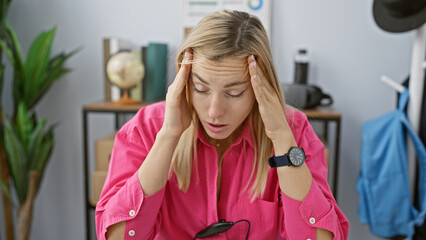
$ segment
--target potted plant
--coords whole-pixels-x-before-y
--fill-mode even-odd
[[[5,52],[13,68],[13,87],[14,111],[10,117],[5,117],[5,122],[0,129],[1,136],[0,153],[1,182],[0,187],[6,195],[7,200],[3,196],[3,202],[9,206],[5,206],[5,221],[7,232],[7,239],[13,239],[13,226],[10,212],[11,204],[8,196],[9,180],[7,175],[10,175],[12,185],[17,195],[19,209],[18,214],[18,240],[24,240],[29,239],[33,204],[54,144],[53,125],[46,130],[47,119],[38,120],[34,108],[39,101],[54,82],[70,71],[64,67],[65,63],[77,50],[70,53],[60,53],[52,57],[50,51],[56,28],[40,33],[36,38],[29,49],[25,62],[21,52],[21,48],[15,30],[5,19],[0,28],[0,49]],[[3,75],[3,67],[0,65],[0,80]],[[11,1],[2,1],[2,6]],[[6,154],[1,154],[3,149]]]

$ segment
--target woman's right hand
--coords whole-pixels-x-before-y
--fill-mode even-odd
[[[189,108],[186,99],[185,87],[188,82],[190,72],[191,68],[192,53],[190,49],[186,49],[183,59],[181,67],[174,80],[172,84],[169,86],[166,97],[166,105],[164,121],[163,125],[162,130],[166,132],[167,136],[176,138],[180,138],[182,134],[189,126],[191,122],[191,116]]]

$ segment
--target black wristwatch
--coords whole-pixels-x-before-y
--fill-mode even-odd
[[[297,166],[295,167],[301,166],[304,162],[306,158],[305,152],[304,152],[303,148],[295,147],[291,147],[288,153],[281,156],[273,156],[269,158],[268,162],[271,168],[279,167],[284,166]]]

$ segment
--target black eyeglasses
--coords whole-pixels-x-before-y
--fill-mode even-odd
[[[227,221],[223,219],[216,223],[212,224],[203,230],[197,233],[195,237],[194,236],[194,240],[198,238],[205,238],[217,235],[221,233],[225,232],[231,228],[231,227],[240,222],[247,222],[248,224],[248,229],[246,237],[246,240],[248,239],[250,228],[250,223],[249,221],[245,219],[239,220],[235,222],[227,222]]]

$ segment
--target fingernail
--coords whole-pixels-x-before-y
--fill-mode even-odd
[[[186,59],[188,56],[188,52],[186,50],[184,56]]]
[[[257,65],[255,61],[254,63],[254,69],[256,69],[256,65]]]
[[[254,75],[254,80],[257,81],[257,75]]]
[[[254,55],[252,53],[251,58],[253,61],[256,61]]]

